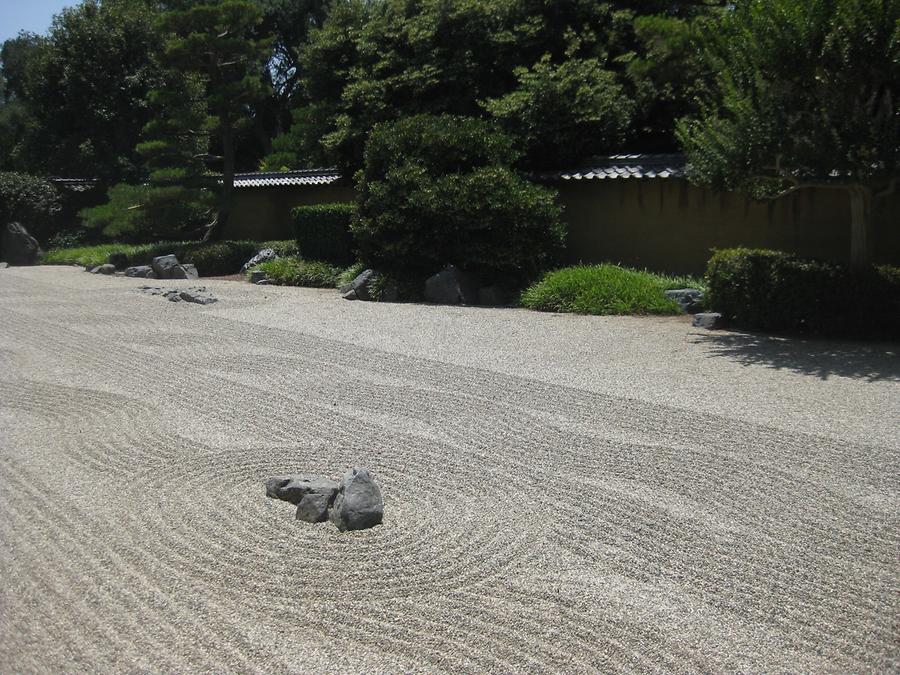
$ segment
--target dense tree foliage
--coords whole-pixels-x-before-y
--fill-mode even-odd
[[[141,160],[135,149],[143,127],[150,118],[148,92],[159,85],[162,71],[157,58],[162,48],[161,35],[154,25],[154,14],[149,3],[141,0],[86,0],[79,5],[65,9],[55,17],[47,38],[29,46],[21,64],[17,64],[13,93],[27,108],[26,127],[17,150],[18,164],[34,172],[67,176],[91,177],[110,182],[123,179],[135,179],[143,173]],[[8,61],[4,54],[4,70]]]
[[[874,198],[881,192],[893,190],[900,157],[900,117],[896,103],[900,78],[900,0],[746,0],[739,2],[720,27],[718,39],[708,41],[709,57],[718,71],[714,98],[698,118],[684,121],[678,129],[697,178],[716,187],[741,187],[760,194],[776,196],[810,186],[829,187],[846,191],[851,201],[851,260],[856,267],[866,266],[869,257],[866,236]]]
[[[266,160],[269,167],[336,163],[350,174],[361,165],[365,141],[375,123],[418,114],[496,115],[523,146],[524,167],[576,162],[588,155],[616,150],[642,136],[641,146],[658,150],[673,150],[675,117],[693,109],[694,80],[705,78],[704,63],[696,58],[698,23],[718,15],[720,2],[669,3],[580,0],[497,0],[487,3],[476,0],[336,0],[322,28],[313,30],[298,62],[301,70],[292,130],[274,143],[276,151]],[[563,143],[577,140],[568,152],[560,153],[548,137]],[[669,48],[658,44],[672,34],[679,40]],[[677,73],[676,82],[668,83],[665,73]],[[519,113],[527,113],[528,120],[516,120]]]

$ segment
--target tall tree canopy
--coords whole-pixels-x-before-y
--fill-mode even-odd
[[[222,177],[217,218],[207,234],[213,238],[226,227],[231,208],[236,160],[235,146],[237,134],[248,127],[252,105],[266,95],[261,74],[268,55],[269,42],[255,38],[255,31],[262,18],[262,12],[258,5],[248,0],[226,0],[212,4],[188,4],[184,9],[173,9],[163,14],[160,20],[160,27],[167,37],[163,59],[173,76],[191,77],[202,84],[200,88],[208,115],[203,126],[221,149],[221,156],[208,156],[209,160],[221,160]],[[184,114],[184,108],[168,88],[167,96],[171,113]]]
[[[574,162],[587,155],[614,150],[635,136],[635,122],[657,131],[658,150],[673,147],[674,116],[692,108],[688,101],[694,91],[686,84],[670,88],[664,95],[676,102],[668,107],[655,105],[660,68],[680,72],[677,64],[693,59],[696,43],[685,37],[680,48],[666,51],[655,45],[656,36],[664,32],[663,27],[636,29],[639,17],[660,14],[669,32],[690,32],[691,23],[714,12],[723,2],[669,3],[581,0],[386,0],[336,0],[322,28],[314,30],[298,59],[300,74],[292,131],[275,142],[276,153],[268,158],[269,167],[335,163],[351,173],[361,165],[365,140],[375,123],[423,113],[498,117],[524,147],[523,165],[535,167],[552,162]],[[567,156],[548,155],[546,140],[550,136],[572,151]],[[689,80],[700,67],[692,63],[683,80]],[[530,119],[515,123],[516,112],[527,112]],[[555,101],[545,94],[545,86],[556,94]]]
[[[840,189],[849,195],[851,228],[851,261],[857,268],[867,265],[869,258],[866,236],[874,200],[878,195],[895,189],[900,153],[900,117],[896,103],[900,78],[900,0],[741,0],[720,28],[718,39],[709,41],[709,56],[719,72],[714,97],[698,117],[680,123],[679,133],[697,179],[717,187],[742,187],[763,195],[775,196],[812,186]]]
[[[162,72],[158,59],[162,46],[161,36],[154,26],[154,12],[149,0],[86,0],[79,5],[65,9],[55,17],[46,40],[40,41],[28,55],[21,84],[15,83],[15,96],[27,107],[27,126],[18,154],[29,170],[48,174],[94,177],[111,183],[123,179],[134,179],[142,175],[142,162],[135,149],[143,127],[149,119],[148,92],[160,85]]]

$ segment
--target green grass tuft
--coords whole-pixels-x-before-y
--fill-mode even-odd
[[[263,262],[252,269],[265,272],[271,283],[275,285],[296,286],[324,288],[334,288],[343,268],[321,261],[306,261],[296,257],[283,257],[277,259]]]
[[[695,279],[687,277],[671,277],[607,264],[592,266],[580,266],[561,269],[547,274],[544,278],[524,291],[521,297],[521,304],[526,308],[543,311],[601,315],[673,315],[682,313],[678,304],[664,295],[665,290],[688,287],[703,289],[702,285]]]

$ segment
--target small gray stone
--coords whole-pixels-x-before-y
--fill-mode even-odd
[[[665,295],[679,304],[683,311],[688,314],[694,314],[703,310],[703,300],[704,296],[703,292],[697,289],[691,289],[674,289],[665,291]]]
[[[194,280],[199,278],[199,274],[194,264],[183,264],[180,266],[182,270],[185,275],[184,278]]]
[[[0,269],[5,269],[9,267],[9,264],[6,262],[0,262]]]
[[[155,278],[155,274],[151,266],[145,266],[137,266],[127,267],[124,271],[125,276],[139,278]]]
[[[267,279],[267,273],[261,270],[255,270],[250,273],[249,279],[250,283],[256,284],[263,280]]]
[[[203,291],[198,292],[189,290],[184,290],[177,293],[178,297],[184,301],[197,304],[206,305],[217,302],[216,298],[209,296],[204,296],[199,293]]]
[[[116,269],[114,265],[108,263],[96,267],[91,270],[92,273],[96,274],[111,275],[115,273]]]
[[[372,478],[368,470],[364,468],[354,467],[345,474],[341,487],[329,512],[329,519],[339,530],[343,531],[364,529],[372,527],[381,523],[383,519],[383,499],[379,488]]]
[[[724,321],[723,316],[719,313],[708,312],[706,313],[699,313],[695,314],[692,322],[692,326],[712,330],[720,329],[724,327]]]
[[[340,484],[326,478],[300,475],[272,477],[266,481],[266,493],[268,497],[282,500],[297,505],[296,519],[312,523],[322,522],[328,519],[328,510],[340,488]]]

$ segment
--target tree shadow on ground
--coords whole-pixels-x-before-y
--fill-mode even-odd
[[[900,381],[900,344],[883,342],[841,341],[747,333],[704,333],[692,333],[692,342],[706,347],[710,357],[723,357],[732,359],[745,366],[760,365],[780,370],[786,370],[805,375],[812,375],[824,380],[832,376],[837,376],[877,381]]]

